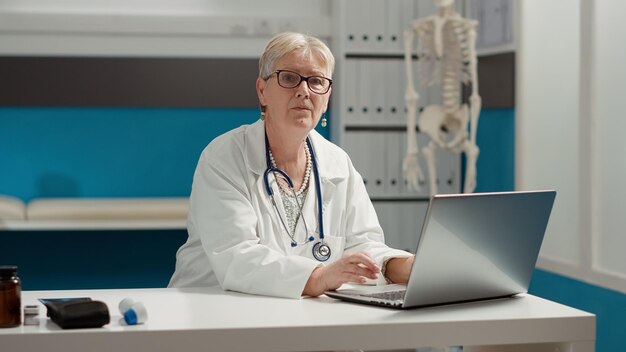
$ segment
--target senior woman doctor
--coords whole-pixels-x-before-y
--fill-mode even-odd
[[[318,296],[347,282],[360,283],[376,279],[380,282],[406,282],[413,258],[410,253],[389,248],[383,243],[383,233],[360,176],[345,152],[319,135],[314,129],[327,109],[331,88],[334,59],[328,47],[318,39],[298,33],[281,33],[269,42],[259,61],[260,71],[256,86],[261,109],[261,119],[251,125],[244,125],[213,140],[202,153],[194,176],[188,221],[188,241],[178,250],[176,268],[169,287],[220,286],[224,289],[256,294],[296,298],[303,295]]]

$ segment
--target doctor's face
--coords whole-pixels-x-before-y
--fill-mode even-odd
[[[260,103],[266,107],[265,115],[267,122],[288,130],[294,128],[308,132],[316,126],[322,115],[327,109],[331,88],[327,86],[328,82],[317,77],[309,79],[307,83],[304,79],[296,86],[292,88],[284,88],[294,84],[301,78],[297,75],[305,77],[317,76],[322,77],[328,77],[328,71],[321,60],[316,55],[307,55],[295,51],[278,61],[275,70],[282,70],[280,74],[274,73],[266,80],[258,77],[256,87]],[[325,90],[329,89],[325,94],[319,93]]]

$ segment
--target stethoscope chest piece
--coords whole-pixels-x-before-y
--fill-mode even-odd
[[[312,253],[315,259],[321,262],[325,262],[329,259],[331,255],[331,251],[329,246],[320,241],[320,242],[315,243],[315,244],[312,249]]]

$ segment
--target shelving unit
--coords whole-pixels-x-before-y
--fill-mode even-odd
[[[344,0],[334,2],[332,11],[334,31],[332,49],[337,60],[332,105],[332,137],[350,156],[355,166],[363,177],[366,187],[375,207],[388,244],[393,247],[414,251],[429,199],[428,181],[424,182],[419,191],[409,190],[402,174],[402,161],[406,153],[406,122],[405,93],[406,87],[403,33],[413,19],[426,16],[435,12],[435,6],[431,1],[408,0]],[[439,150],[436,158],[439,193],[456,193],[460,191],[460,156]],[[437,88],[426,89],[419,87],[419,107],[439,102]],[[426,145],[430,139],[418,131],[418,142],[420,149]],[[420,155],[420,163],[423,174],[427,178],[427,168],[424,158]]]

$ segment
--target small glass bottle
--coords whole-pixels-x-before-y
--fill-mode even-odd
[[[21,282],[17,274],[17,266],[0,266],[0,328],[6,328],[18,326],[21,324]]]

